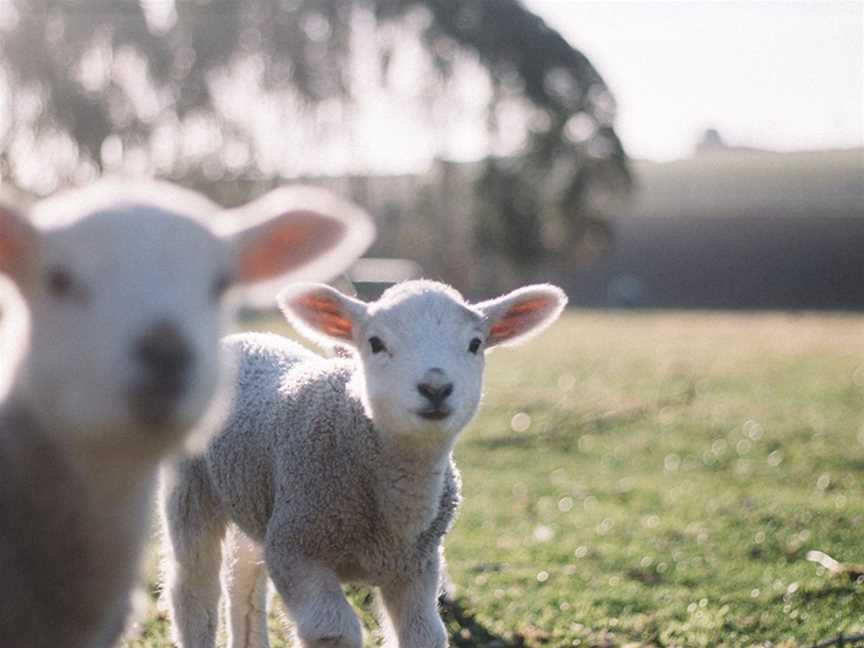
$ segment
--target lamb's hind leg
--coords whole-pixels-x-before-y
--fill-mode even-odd
[[[202,459],[183,460],[174,470],[164,470],[161,497],[165,550],[164,574],[174,642],[181,648],[214,648],[218,623],[218,610],[220,590],[219,571],[221,560],[221,542],[226,528],[226,520],[210,490],[205,466]]]
[[[223,568],[223,589],[226,593],[227,599],[229,648],[268,648],[267,623],[267,573],[264,563],[263,548],[236,527],[231,527],[225,544]]]

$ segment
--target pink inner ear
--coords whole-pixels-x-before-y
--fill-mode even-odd
[[[255,281],[265,279],[297,269],[336,246],[345,237],[346,227],[343,223],[311,211],[297,211],[269,226],[249,245],[243,250],[238,269],[239,277],[244,281]]]
[[[520,302],[509,309],[502,318],[491,326],[489,336],[489,342],[498,343],[519,336],[541,320],[545,314],[553,304],[553,300],[546,298],[540,297]]]
[[[341,307],[338,303],[327,297],[313,292],[302,296],[294,300],[294,305],[311,327],[329,336],[348,340],[352,339],[353,328],[351,320],[345,316]]]

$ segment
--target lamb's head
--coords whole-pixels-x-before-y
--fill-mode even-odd
[[[373,229],[364,213],[324,193],[309,189],[281,189],[240,209],[225,212],[201,196],[168,184],[104,181],[85,189],[75,190],[38,202],[26,214],[11,208],[0,208],[0,271],[12,276],[29,311],[29,350],[24,356],[15,386],[52,431],[62,432],[66,439],[105,439],[144,438],[154,447],[176,443],[207,410],[223,382],[218,339],[224,334],[231,294],[290,276],[330,278],[351,263],[370,242]]]
[[[564,293],[554,286],[540,285],[525,287],[497,299],[470,305],[453,288],[431,281],[408,281],[391,287],[376,302],[366,303],[346,296],[325,285],[299,285],[290,287],[279,295],[279,304],[291,323],[304,335],[325,344],[344,344],[356,349],[365,383],[362,392],[367,412],[384,433],[417,436],[452,441],[475,414],[481,398],[485,353],[495,347],[516,344],[537,333],[557,319],[567,301]]]

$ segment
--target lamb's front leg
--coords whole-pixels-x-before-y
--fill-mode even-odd
[[[438,609],[438,598],[440,590],[440,581],[441,559],[437,555],[427,563],[426,568],[420,576],[413,578],[397,578],[381,587],[381,597],[385,613],[384,621],[388,648],[446,648],[448,644],[448,637]]]
[[[273,542],[268,538],[265,550],[267,567],[271,578],[285,605],[289,617],[295,626],[297,640],[302,648],[362,648],[362,628],[343,593],[337,576],[333,571],[320,563],[301,555],[287,543]]]

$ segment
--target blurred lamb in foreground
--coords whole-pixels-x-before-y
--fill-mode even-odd
[[[280,295],[280,306],[298,331],[317,342],[349,346],[354,354],[347,359],[326,359],[284,338],[269,334],[244,334],[227,337],[225,345],[238,355],[239,372],[233,407],[224,429],[214,438],[204,456],[182,461],[174,474],[166,475],[162,500],[167,546],[167,590],[176,640],[184,648],[212,648],[217,630],[222,539],[231,524],[224,577],[231,648],[267,647],[266,598],[268,572],[285,603],[301,646],[308,648],[361,648],[362,628],[341,590],[341,582],[362,582],[380,587],[390,645],[406,648],[443,648],[448,638],[436,607],[443,568],[442,544],[460,501],[460,479],[450,456],[457,437],[480,405],[485,352],[493,347],[518,343],[555,321],[567,301],[562,291],[550,285],[528,286],[495,300],[470,305],[450,287],[427,281],[411,281],[391,287],[377,302],[364,303],[323,285],[298,285]]]
[[[41,201],[26,211],[0,206],[0,272],[10,276],[24,302],[16,314],[14,349],[4,349],[16,359],[0,402],[0,636],[4,646],[35,648],[100,648],[114,645],[123,628],[144,542],[148,538],[150,511],[159,461],[196,437],[200,445],[225,411],[227,381],[219,345],[228,317],[224,293],[287,277],[328,279],[350,264],[370,243],[374,230],[365,214],[325,193],[306,188],[280,190],[228,214],[198,195],[167,184],[105,181]]]

